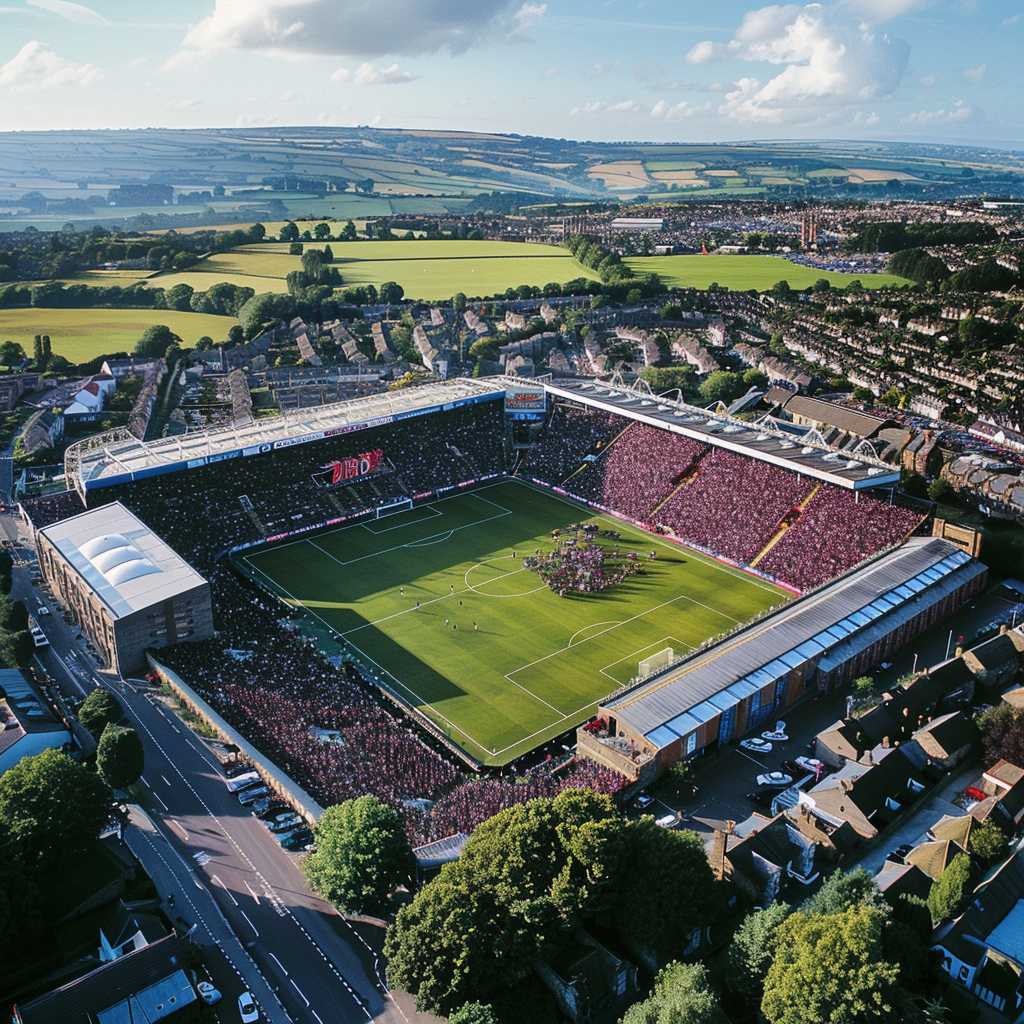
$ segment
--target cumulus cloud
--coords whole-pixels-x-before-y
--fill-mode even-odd
[[[962,99],[957,99],[950,107],[933,110],[922,110],[909,114],[905,120],[909,123],[922,126],[928,126],[940,124],[953,124],[967,122],[975,118],[977,111]]]
[[[78,24],[109,25],[109,21],[93,9],[84,5],[66,0],[26,0],[29,6],[55,14],[68,21]]]
[[[69,85],[86,86],[93,84],[102,77],[102,72],[95,65],[78,63],[64,59],[36,39],[24,44],[14,57],[0,67],[0,88],[7,88],[17,92],[35,91]]]
[[[908,65],[909,47],[906,42],[880,30],[856,15],[848,4],[778,4],[750,11],[744,16],[732,39],[727,44],[698,43],[686,58],[698,63],[726,56],[739,60],[782,68],[765,79],[749,75],[734,81],[720,112],[736,120],[768,124],[812,121],[838,109],[890,95],[898,88]],[[907,5],[857,3],[856,7],[894,8]]]
[[[684,120],[706,113],[711,109],[711,104],[707,102],[701,104],[683,100],[674,104],[662,99],[656,102],[650,111],[650,116],[656,119],[673,121]]]
[[[571,108],[570,115],[575,116],[600,114],[639,113],[643,108],[639,102],[633,99],[628,99],[615,102],[591,101]]]
[[[970,81],[978,82],[983,79],[987,71],[987,64],[981,63],[979,65],[965,69],[962,76]]]
[[[363,62],[354,72],[346,68],[339,68],[332,75],[332,80],[342,82],[353,82],[357,85],[384,85],[405,84],[416,80],[418,76],[401,69],[397,63],[386,66],[376,67],[369,62]]]
[[[512,0],[315,0],[214,0],[213,12],[190,28],[182,45],[187,50],[206,52],[232,49],[269,52],[374,57],[389,54],[421,54],[445,50],[458,54],[478,42],[501,18],[508,18]],[[525,20],[536,19],[535,10],[546,5],[526,3],[520,7],[513,21],[526,10]]]
[[[514,14],[514,20],[517,32],[526,32],[546,15],[548,8],[547,3],[538,3],[524,2]]]

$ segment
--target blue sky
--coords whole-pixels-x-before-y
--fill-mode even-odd
[[[1024,115],[1019,114],[1024,7],[1019,0],[838,0],[767,5],[747,0],[269,0],[89,0],[0,0],[0,130],[161,126],[184,127],[295,124],[356,124],[517,132],[575,138],[697,141],[754,138],[851,137],[1024,144]]]

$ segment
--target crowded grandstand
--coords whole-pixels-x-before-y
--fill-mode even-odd
[[[68,454],[69,492],[28,502],[23,511],[36,530],[88,508],[119,501],[207,578],[212,590],[216,632],[214,638],[167,648],[158,655],[229,721],[326,805],[369,791],[404,809],[411,834],[422,842],[466,830],[511,803],[580,783],[611,792],[626,783],[621,773],[571,753],[560,738],[546,741],[515,767],[518,777],[467,781],[462,762],[414,710],[385,695],[357,662],[330,657],[298,627],[301,614],[238,572],[231,555],[424,502],[486,481],[515,477],[631,523],[662,543],[676,544],[799,594],[812,591],[904,541],[922,524],[922,513],[897,501],[891,476],[868,462],[836,461],[827,448],[794,448],[792,441],[721,417],[711,425],[706,413],[662,398],[658,407],[677,417],[668,423],[633,414],[624,402],[577,401],[566,391],[538,383],[539,406],[514,401],[515,385],[501,379],[442,382],[253,423],[249,428],[212,431],[147,443],[128,438],[94,441]],[[515,429],[525,415],[532,423],[528,433]],[[338,742],[323,742],[324,729]]]

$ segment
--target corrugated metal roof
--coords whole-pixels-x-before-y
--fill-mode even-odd
[[[877,607],[870,616],[861,612],[871,604],[905,586],[906,582],[933,567],[946,576],[972,559],[949,542],[938,538],[912,538],[908,542],[813,594],[800,599],[724,641],[696,655],[604,705],[617,720],[653,740],[653,733],[666,724],[677,734],[688,723],[679,717],[686,712],[704,722],[717,713],[710,700],[744,680],[756,689],[786,675],[801,659],[786,656],[824,632],[849,636],[883,620]],[[849,629],[835,627],[848,620]],[[908,588],[908,600],[915,596]]]

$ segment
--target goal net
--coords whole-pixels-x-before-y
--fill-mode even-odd
[[[411,498],[404,498],[376,507],[376,518],[379,519],[413,508],[413,502]]]
[[[671,646],[660,651],[643,659],[638,662],[638,678],[646,678],[667,667],[674,661],[674,650]]]

